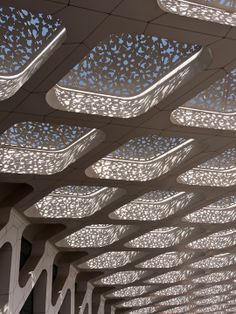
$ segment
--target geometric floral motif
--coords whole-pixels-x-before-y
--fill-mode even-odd
[[[147,193],[131,202],[119,208],[113,212],[110,216],[116,219],[125,220],[160,220],[165,218],[186,207],[190,203],[194,196],[194,193],[174,192],[173,193],[162,191],[153,191],[148,193]]]
[[[145,261],[141,263],[136,266],[138,268],[169,268],[178,266],[182,264],[192,258],[194,255],[193,253],[181,252],[169,252],[162,254],[158,255],[155,257]],[[179,276],[179,274],[172,274],[172,278],[176,277],[174,276]],[[168,273],[162,276],[166,277],[165,275],[169,276]],[[159,277],[158,277],[154,280],[158,280]],[[150,279],[150,283],[151,281],[153,279]]]
[[[171,295],[175,296],[176,295],[180,295],[185,293],[192,289],[195,286],[193,285],[188,284],[184,285],[180,285],[172,286],[162,290],[157,291],[152,295],[159,296],[171,296]]]
[[[150,279],[146,281],[146,283],[159,284],[167,284],[174,283],[186,280],[187,278],[193,274],[194,274],[194,271],[186,270],[181,270],[179,271],[174,271],[168,272]]]
[[[106,179],[110,179],[132,181],[147,181],[155,178],[167,172],[184,160],[190,153],[193,147],[193,139],[187,140],[181,138],[169,137],[161,137],[157,135],[150,135],[132,139],[119,148],[98,161],[86,170],[87,175]]]
[[[69,218],[81,218],[92,215],[103,207],[107,205],[114,195],[117,190],[116,188],[112,188],[93,186],[65,186],[56,189],[39,201],[25,212],[26,216],[37,217],[60,218],[66,217]]]
[[[124,271],[118,272],[103,278],[96,282],[96,284],[111,285],[123,285],[132,283],[138,280],[143,276],[146,274],[146,273],[147,272],[138,270],[139,271]]]
[[[49,57],[61,43],[65,35],[65,30],[59,21],[52,18],[52,16],[47,16],[40,13],[36,15],[25,9],[18,9],[11,7],[0,7],[0,20],[1,34],[0,57],[0,101],[8,98],[15,94],[20,88],[32,75]]]
[[[148,306],[150,307],[144,307],[136,310],[132,310],[128,312],[125,312],[125,314],[152,314],[156,313],[157,309],[158,311],[157,307],[153,306]]]
[[[188,221],[194,223],[226,223],[231,222],[236,220],[236,198],[233,194],[233,196],[224,197],[216,202],[211,204],[196,211],[184,217],[183,220]]]
[[[126,301],[122,303],[117,304],[116,307],[120,308],[121,307],[139,307],[146,306],[156,301],[156,298],[154,297],[140,297],[142,298],[137,298]]]
[[[192,185],[194,185],[224,187],[235,185],[236,177],[236,170],[235,166],[236,160],[236,150],[234,147],[226,150],[222,153],[214,158],[210,159],[194,168],[184,173],[178,177],[177,181],[181,183]]]
[[[129,229],[129,227],[124,225],[115,225],[100,224],[94,225],[87,226],[72,234],[68,236],[62,241],[57,245],[64,247],[75,247],[79,248],[92,247],[102,247],[107,246],[119,240]]]
[[[112,269],[116,268],[121,267],[131,262],[138,254],[138,252],[134,251],[116,251],[112,252],[107,252],[92,259],[82,264],[78,265],[79,268],[88,269]]]
[[[235,272],[231,271],[224,271],[220,272],[213,272],[209,274],[199,277],[193,279],[193,282],[198,283],[216,283],[222,281],[228,280],[236,277],[236,276]]]
[[[191,268],[204,269],[215,269],[224,267],[236,264],[236,256],[235,254],[225,253],[224,254],[220,254],[209,257],[204,259],[197,262],[192,263],[190,266]]]
[[[0,136],[0,172],[24,174],[34,174],[49,175],[63,170],[68,166],[75,161],[91,148],[97,144],[98,140],[103,137],[102,132],[95,129],[91,129],[84,127],[61,125],[52,125],[48,123],[27,121],[15,124],[1,135]]]
[[[223,294],[224,295],[211,296],[206,298],[202,298],[194,301],[194,304],[199,305],[206,305],[211,304],[224,302],[231,298],[232,298],[232,296]],[[213,288],[214,289],[215,285]],[[221,291],[224,292],[226,291]]]
[[[190,0],[192,1],[186,0],[157,0],[160,7],[164,10],[168,12],[180,15],[207,21],[234,26],[236,26],[236,4],[234,0]]]
[[[178,297],[164,301],[160,302],[159,305],[164,306],[169,306],[182,305],[191,301],[191,296],[180,296]]]
[[[129,286],[126,288],[124,288],[116,291],[107,295],[106,296],[106,297],[110,297],[112,298],[116,297],[117,298],[132,297],[136,297],[148,292],[152,287],[153,286]]]
[[[47,98],[50,105],[55,108],[63,110],[84,113],[126,118],[137,116],[145,112],[156,104],[186,81],[193,71],[191,65],[200,53],[201,49],[198,45],[183,43],[153,36],[149,36],[141,34],[112,34],[101,42],[54,87],[48,94]]]
[[[192,293],[196,296],[205,296],[217,294],[230,291],[236,287],[236,285],[230,284],[222,284],[220,285],[216,285],[209,287],[198,290],[196,290]]]
[[[187,228],[189,227],[184,228],[172,227],[164,227],[166,228],[161,228],[153,230],[139,237],[132,240],[126,244],[126,246],[138,248],[163,248],[173,246],[181,242],[181,241],[189,236],[193,230],[193,228]]]
[[[208,249],[220,249],[232,246],[236,244],[236,230],[234,229],[230,229],[226,230],[223,230],[216,233],[214,233],[206,237],[202,238],[199,239],[193,242],[188,244],[188,248],[189,247],[193,249],[201,249],[199,250]]]
[[[236,130],[236,113],[235,109],[236,99],[236,69],[234,69],[222,79],[217,81],[205,90],[204,90],[183,105],[172,112],[171,116],[171,120],[173,123],[191,127],[210,128],[214,129],[231,130]]]
[[[175,314],[190,313],[192,314],[196,312],[194,310],[193,312],[194,306],[191,304],[186,304],[188,305],[180,306],[176,307],[165,310],[160,313],[163,314]],[[217,314],[219,314],[218,312]]]

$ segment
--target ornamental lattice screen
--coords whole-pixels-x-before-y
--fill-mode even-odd
[[[236,0],[167,0],[45,0],[29,1],[3,0],[0,4],[0,253],[0,314],[44,313],[49,314],[161,314],[236,313],[236,228],[236,135],[235,131],[236,85]]]

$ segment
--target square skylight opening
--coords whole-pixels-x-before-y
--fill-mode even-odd
[[[109,203],[115,196],[119,189],[115,188],[111,188],[99,186],[76,186],[68,185],[56,189],[29,208],[25,213],[27,216],[36,217],[59,218],[81,218],[89,216],[100,210]]]
[[[144,136],[131,139],[128,142],[98,161],[90,167],[86,169],[86,173],[89,177],[93,177],[107,179],[133,181],[146,181],[154,179],[169,171],[187,158],[193,148],[193,139],[186,140],[182,138],[170,137],[161,137],[154,134],[152,135]]]
[[[155,256],[157,257],[152,258],[141,263],[136,266],[138,268],[170,268],[178,266],[183,264],[194,256],[194,253],[184,252],[168,252]],[[149,282],[151,283],[152,278]],[[154,280],[159,280],[158,278]],[[173,277],[174,279],[174,275],[173,273]]]
[[[103,133],[99,130],[83,127],[64,125],[54,125],[44,122],[34,122],[28,121],[15,124],[0,135],[0,172],[6,173],[31,174],[50,175],[62,171],[91,149],[97,145],[104,137]]]
[[[146,272],[145,271],[137,270],[132,270],[128,271],[121,271],[105,277],[95,282],[96,285],[124,285],[133,283],[139,280],[146,275]]]
[[[236,310],[236,307],[230,307],[230,306],[224,310],[226,311],[222,313],[216,313],[219,314],[224,314],[225,312],[228,313],[234,314]]]
[[[198,308],[195,309],[195,313],[200,314],[210,313],[219,314],[225,314],[226,312],[228,313],[227,309],[229,310],[228,306],[225,304],[216,304],[212,305]],[[229,312],[233,314],[235,312]]]
[[[159,6],[165,11],[182,16],[189,17],[221,24],[225,25],[236,26],[236,4],[234,0],[157,0]]]
[[[169,191],[161,191],[158,190],[149,192],[134,200],[129,203],[124,205],[113,212],[110,216],[112,219],[127,220],[151,221],[160,220],[166,218],[169,216],[174,214],[184,208],[187,207],[194,197],[194,193],[189,193]]]
[[[192,223],[227,223],[232,222],[236,220],[236,196],[232,195],[234,196],[228,196],[221,199],[220,200],[200,209],[188,215],[183,218],[184,221],[188,221]]]
[[[47,95],[47,100],[50,106],[59,110],[113,117],[126,118],[130,118],[138,116],[144,113],[189,80],[193,74],[202,70],[206,65],[205,57],[202,58],[202,48],[196,44],[184,43],[155,36],[140,34],[111,34],[91,50],[89,54],[49,91]]]
[[[93,225],[87,226],[75,232],[68,236],[63,240],[58,242],[57,245],[61,247],[84,248],[89,248],[104,247],[110,245],[115,242],[119,240],[126,235],[130,228],[129,226],[124,225],[120,225],[98,224],[97,225]]]
[[[132,285],[134,286],[129,286],[125,288],[120,289],[108,294],[106,294],[106,298],[126,298],[137,297],[149,292],[152,288],[152,286],[143,285],[137,286]]]
[[[177,314],[184,313],[188,314],[186,313],[191,313],[191,314],[195,312],[191,312],[189,311],[193,311],[194,307],[195,306],[191,304],[187,304],[189,305],[180,306],[168,309],[161,312],[163,314]]]
[[[218,284],[220,285],[216,285],[204,288],[197,290],[196,290],[192,293],[196,296],[206,296],[218,294],[227,292],[234,289],[235,287],[235,285],[231,284]]]
[[[180,296],[164,301],[159,302],[159,305],[162,306],[174,306],[183,305],[192,301],[192,297],[189,295],[185,296]]]
[[[235,272],[231,271],[223,271],[219,272],[213,272],[209,274],[195,278],[192,279],[193,282],[198,283],[202,283],[206,284],[211,283],[217,283],[222,281],[234,279],[236,276]]]
[[[178,285],[177,285],[166,288],[155,292],[153,295],[158,296],[163,296],[161,297],[168,296],[172,296],[181,295],[187,293],[194,288],[194,285],[192,284],[188,284],[180,285],[182,284]]]
[[[0,101],[8,98],[14,95],[21,87],[34,73],[53,53],[64,40],[66,32],[60,21],[55,19],[50,15],[45,15],[40,13],[35,14],[25,9],[17,9],[17,8],[1,6],[0,11],[1,40],[0,53]]]
[[[135,251],[110,251],[112,252],[107,252],[100,255],[94,258],[89,260],[83,264],[79,264],[78,267],[82,269],[112,269],[121,267],[126,265],[132,262],[139,254],[139,252]]]
[[[231,297],[232,299],[232,296],[223,294],[224,295],[215,295],[208,297],[194,300],[194,304],[198,305],[196,306],[209,305],[217,303],[221,303],[226,301],[230,299]],[[223,291],[223,288],[222,289]]]
[[[224,254],[220,254],[209,257],[193,263],[190,266],[191,268],[196,269],[216,269],[225,267],[236,264],[236,255],[231,253],[222,253]]]
[[[207,128],[223,130],[236,130],[236,95],[235,91],[236,81],[236,69],[234,69],[223,78],[219,80],[214,83],[209,87],[201,92],[182,106],[173,111],[171,115],[171,121],[176,124],[192,127]]]
[[[131,310],[127,312],[124,313],[126,314],[152,314],[157,313],[155,312],[159,309],[157,307],[153,306],[147,306],[149,307],[144,307],[140,309],[132,310]]]
[[[172,271],[159,275],[148,280],[146,281],[147,285],[148,283],[153,284],[168,284],[177,283],[186,280],[192,275],[194,274],[194,271],[190,270],[179,270],[177,271]],[[183,259],[182,258],[181,263],[177,263],[173,265],[175,266],[176,265],[177,266],[184,263]],[[168,268],[168,266],[164,268]]]
[[[137,307],[141,307],[149,305],[155,302],[157,298],[148,296],[146,297],[142,297],[131,299],[132,300],[125,301],[116,305],[117,308],[121,308],[125,307],[130,308]]]
[[[236,166],[235,168],[236,160],[236,148],[230,148],[225,151],[219,155],[209,160],[186,172],[178,177],[177,180],[178,182],[190,185],[211,186],[222,187],[226,187],[235,185],[236,175]]]
[[[184,227],[186,228],[172,227],[162,227],[164,228],[159,228],[151,231],[136,238],[130,241],[126,244],[127,247],[140,248],[164,248],[174,246],[179,243],[183,240],[187,238],[192,232],[194,228]]]
[[[230,300],[226,303],[229,305],[234,305],[235,307],[236,303],[236,300],[234,298]],[[232,296],[231,295],[231,297],[232,297]]]
[[[229,229],[225,230],[222,230],[218,232],[212,234],[208,236],[194,241],[188,244],[188,247],[192,249],[203,250],[217,249],[221,249],[226,248],[232,246],[236,244],[236,229]]]

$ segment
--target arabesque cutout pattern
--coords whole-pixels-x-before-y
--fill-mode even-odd
[[[62,42],[65,36],[65,30],[59,20],[54,20],[52,16],[48,16],[44,14],[35,14],[25,9],[18,9],[11,7],[0,7],[1,42],[0,51],[0,101],[8,98],[14,95],[20,88],[34,73],[52,54]]]
[[[236,85],[236,68],[220,80],[219,80],[177,109],[172,112],[171,117],[172,122],[178,124],[191,127],[208,128],[214,129],[229,130],[236,130],[236,116],[235,109],[236,95],[235,91]]]
[[[165,138],[154,135],[132,139],[115,151],[104,157],[87,169],[88,176],[109,179],[135,181],[146,181],[154,179],[167,172],[187,158],[194,146],[194,142],[192,139],[188,140],[184,140],[183,138]]]
[[[157,0],[158,4],[165,10],[172,13],[193,18],[227,25],[236,26],[236,5],[234,0],[175,0]]]
[[[72,127],[64,125],[55,126],[48,123],[28,122],[24,122],[22,123],[16,124],[4,132],[0,137],[0,150],[1,154],[0,161],[0,172],[9,173],[50,175],[63,170],[80,157],[86,152],[93,147],[102,139],[102,134],[99,130],[80,127]]]
[[[48,93],[47,100],[52,107],[60,110],[114,117],[129,118],[137,116],[144,113],[179,87],[192,76],[193,69],[197,72],[196,63],[201,54],[201,50],[200,46],[171,40],[154,36],[123,34],[118,35],[112,34],[98,45],[78,64]],[[117,66],[120,71],[115,71]]]
[[[165,1],[165,5],[172,4],[169,11],[154,0],[128,1],[39,0],[35,1],[22,0],[12,8],[13,0],[4,0],[0,12],[1,37],[0,54],[0,141],[0,314],[14,314],[28,312],[55,314],[169,314],[207,314],[236,314],[235,197],[235,90],[236,40],[234,24],[235,9],[233,0]],[[182,14],[172,14],[175,7],[180,4]]]

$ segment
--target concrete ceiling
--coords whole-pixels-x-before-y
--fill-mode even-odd
[[[50,242],[56,243],[72,233],[88,225],[95,224],[111,224],[116,225],[125,224],[133,227],[120,240],[108,246],[97,248],[61,248],[64,257],[70,259],[74,265],[84,263],[90,259],[108,251],[119,251],[136,250],[142,253],[132,262],[118,269],[90,270],[83,270],[83,275],[90,281],[92,271],[92,283],[117,271],[134,270],[136,265],[161,253],[176,251],[194,251],[186,247],[187,243],[215,232],[235,227],[233,222],[222,224],[196,224],[184,221],[183,217],[226,196],[235,195],[235,186],[221,187],[187,185],[177,181],[178,176],[229,148],[236,147],[236,131],[229,131],[187,127],[173,124],[170,120],[171,112],[219,79],[223,77],[236,66],[236,28],[229,26],[183,17],[167,13],[160,9],[155,0],[24,0],[2,0],[1,4],[18,8],[25,8],[33,12],[43,12],[61,20],[67,31],[67,36],[64,42],[54,53],[14,96],[1,102],[0,111],[0,133],[16,123],[27,121],[41,121],[51,123],[84,126],[101,130],[106,135],[103,140],[75,162],[59,173],[47,175],[0,173],[1,186],[0,203],[3,221],[7,216],[9,208],[13,207],[24,215],[26,210],[56,188],[68,185],[77,185],[115,187],[121,188],[122,192],[116,194],[112,201],[99,211],[88,217],[80,218],[28,218],[32,224],[26,231],[26,236],[34,242],[43,229]],[[137,117],[126,119],[68,112],[56,110],[49,106],[46,100],[46,93],[77,63],[94,47],[112,33],[133,33],[159,36],[184,42],[195,43],[212,52],[212,60],[208,65],[180,88],[143,114]],[[132,138],[150,134],[179,137],[194,139],[194,148],[185,160],[170,171],[155,179],[146,182],[104,179],[86,176],[85,170],[97,161],[113,151]],[[110,218],[109,214],[123,205],[152,190],[194,192],[196,196],[185,208],[162,220],[156,221],[137,221],[132,220],[122,221]],[[147,248],[129,249],[125,243],[147,232],[160,227],[195,227],[194,232],[180,243],[168,248]],[[170,270],[187,269],[188,264],[216,254],[235,251],[235,246],[225,249],[196,250],[194,256],[183,266],[175,267]],[[168,271],[168,269],[149,269],[144,276],[146,280]],[[168,285],[153,285],[153,290],[160,290]],[[143,277],[132,285],[143,285]],[[205,273],[201,270],[198,270],[193,278]],[[121,287],[112,285],[110,292]],[[81,255],[70,255],[81,251]],[[230,266],[235,271],[236,266]]]

